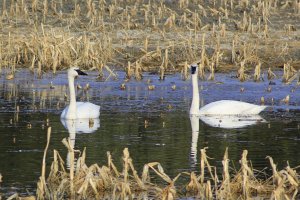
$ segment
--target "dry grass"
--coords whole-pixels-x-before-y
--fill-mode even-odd
[[[214,79],[214,72],[235,69],[243,60],[247,63],[260,63],[265,67],[278,67],[288,62],[295,67],[299,68],[299,54],[297,50],[300,44],[297,39],[299,32],[297,17],[299,13],[299,4],[295,1],[277,1],[273,0],[249,1],[229,1],[217,0],[205,2],[201,1],[182,0],[173,2],[156,0],[152,1],[144,0],[139,1],[127,0],[118,1],[102,0],[75,1],[31,0],[0,1],[0,68],[6,68],[10,69],[8,78],[12,77],[17,67],[25,67],[34,71],[40,76],[47,70],[56,71],[73,65],[77,65],[89,69],[97,69],[102,77],[102,68],[110,69],[107,66],[118,66],[126,70],[128,80],[134,73],[137,80],[141,79],[141,71],[160,71],[161,80],[167,72],[181,71],[186,62],[191,63],[200,61],[201,68],[211,71],[210,81]],[[206,78],[200,70],[202,78]]]
[[[49,174],[47,179],[45,176],[45,163],[43,162],[41,177],[37,185],[37,199],[62,199],[69,198],[73,199],[108,198],[116,199],[135,198],[141,199],[150,196],[157,199],[174,199],[181,196],[193,196],[200,199],[248,199],[256,197],[261,197],[275,199],[294,199],[298,196],[299,176],[295,168],[291,168],[288,163],[286,167],[279,171],[274,163],[273,159],[269,157],[272,174],[268,176],[265,172],[253,169],[247,157],[247,150],[243,150],[240,161],[240,168],[233,170],[229,164],[230,161],[227,148],[222,161],[222,175],[220,179],[216,167],[210,165],[206,147],[200,150],[200,164],[199,175],[195,172],[183,172],[172,178],[167,175],[160,163],[156,162],[145,164],[140,175],[138,173],[133,164],[133,160],[130,156],[128,149],[124,149],[122,158],[123,162],[123,169],[118,170],[114,163],[110,152],[107,152],[107,165],[100,166],[96,163],[89,166],[85,163],[86,155],[86,148],[82,151],[74,150],[70,144],[70,139],[63,139],[63,143],[67,147],[69,155],[69,168],[67,169],[64,162],[58,152],[54,150],[54,157]],[[51,133],[51,128],[49,128],[47,144],[45,150],[43,161],[46,155]],[[20,199],[16,193],[9,199]],[[155,176],[155,181],[152,181]],[[32,199],[36,198],[31,196]]]

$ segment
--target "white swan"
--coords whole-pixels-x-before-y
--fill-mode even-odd
[[[78,67],[73,67],[68,70],[68,79],[70,94],[70,104],[62,111],[61,116],[62,119],[90,119],[99,118],[100,114],[100,106],[87,102],[76,102],[75,90],[74,83],[74,79],[79,75],[87,75],[87,74],[81,71],[80,71]]]
[[[190,110],[190,114],[193,115],[240,115],[244,116],[249,115],[256,115],[258,114],[268,106],[264,106],[256,105],[239,101],[231,100],[222,100],[210,103],[199,109],[199,104],[200,98],[199,100],[198,79],[198,65],[194,64],[192,65],[191,66],[192,82],[193,90],[193,95],[192,104]]]

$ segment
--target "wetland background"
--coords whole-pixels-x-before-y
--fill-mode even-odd
[[[79,79],[82,89],[78,89],[78,99],[88,100],[101,106],[100,128],[91,134],[76,134],[75,148],[81,149],[86,145],[88,153],[87,163],[105,163],[106,159],[105,152],[111,150],[117,165],[121,166],[121,151],[128,146],[133,159],[139,170],[146,163],[158,159],[170,176],[175,176],[179,171],[199,171],[199,161],[192,149],[195,145],[188,113],[191,97],[191,88],[188,65],[195,62],[199,63],[202,89],[203,104],[222,99],[241,100],[257,104],[264,103],[272,106],[261,116],[268,122],[238,129],[223,129],[209,126],[200,120],[199,136],[196,143],[198,148],[209,147],[207,154],[214,158],[214,165],[220,166],[224,150],[228,146],[230,159],[237,165],[243,149],[248,149],[250,159],[255,167],[261,169],[268,165],[265,155],[271,156],[283,167],[287,160],[293,165],[298,165],[299,112],[297,108],[299,103],[298,87],[299,49],[299,26],[300,4],[297,0],[291,1],[262,0],[258,1],[210,0],[193,0],[139,1],[123,0],[119,1],[91,0],[86,1],[66,0],[5,0],[0,2],[0,32],[1,106],[1,167],[0,172],[3,177],[0,189],[6,197],[16,191],[25,194],[34,194],[46,139],[46,126],[52,125],[52,136],[49,153],[55,148],[66,155],[67,151],[61,143],[62,138],[68,137],[69,133],[63,126],[59,119],[60,111],[68,104],[65,71],[68,67],[76,65],[87,70],[91,70],[89,78]],[[50,153],[47,162],[53,159]],[[90,89],[84,89],[88,82]]]
[[[300,95],[294,83],[289,85],[283,84],[280,79],[273,80],[275,84],[269,93],[266,89],[270,86],[268,81],[258,83],[251,81],[241,82],[233,77],[233,73],[223,74],[216,73],[216,81],[204,81],[200,83],[202,104],[206,104],[220,99],[227,98],[260,104],[261,95],[265,97],[265,104],[271,106],[260,115],[267,122],[255,121],[251,125],[233,129],[214,127],[198,118],[196,120],[199,124],[192,124],[188,114],[191,101],[192,91],[190,80],[186,81],[182,80],[179,74],[169,75],[163,82],[157,76],[145,72],[143,81],[134,81],[126,82],[126,89],[120,89],[126,73],[117,70],[118,80],[97,81],[98,72],[89,72],[89,77],[80,77],[77,81],[83,88],[77,88],[77,98],[90,101],[101,106],[100,126],[92,129],[91,133],[78,133],[74,135],[66,128],[60,120],[60,112],[68,103],[64,96],[68,91],[65,71],[61,71],[56,74],[46,73],[42,79],[37,79],[30,71],[20,69],[13,80],[7,80],[3,75],[0,79],[2,83],[0,101],[1,120],[0,129],[1,174],[2,174],[1,192],[4,198],[18,191],[22,195],[35,194],[36,188],[36,183],[41,172],[41,163],[47,136],[47,126],[53,127],[47,160],[47,174],[53,158],[53,150],[57,149],[68,167],[68,151],[61,142],[63,138],[72,137],[75,150],[83,150],[84,146],[88,149],[86,161],[88,165],[96,163],[103,165],[107,163],[106,151],[110,151],[117,167],[121,168],[123,161],[121,157],[123,148],[128,147],[136,169],[140,172],[145,164],[154,161],[160,162],[166,173],[172,178],[181,172],[190,171],[200,173],[200,150],[208,146],[207,155],[213,158],[210,163],[220,169],[222,166],[221,162],[225,149],[229,146],[229,156],[232,166],[238,170],[242,151],[246,148],[249,152],[248,157],[254,168],[261,170],[269,166],[269,162],[266,156],[272,156],[280,168],[285,167],[287,160],[292,166],[296,166],[300,163],[298,157],[299,133],[299,113],[298,106]],[[288,104],[281,101],[289,93],[290,99]],[[186,179],[177,182],[179,186],[186,184]],[[84,92],[84,86],[89,83],[91,88]],[[156,86],[154,90],[149,90],[149,84]],[[243,93],[239,88],[244,88]],[[279,72],[277,76],[283,74]]]

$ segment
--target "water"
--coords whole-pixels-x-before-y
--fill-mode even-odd
[[[23,194],[34,194],[37,181],[40,175],[42,158],[46,142],[47,125],[52,126],[52,133],[47,162],[48,168],[53,158],[53,149],[57,149],[62,157],[68,162],[67,151],[61,142],[63,138],[71,137],[75,149],[82,150],[87,147],[87,164],[97,163],[101,165],[106,164],[106,152],[110,151],[116,164],[120,169],[122,162],[121,156],[124,148],[128,147],[136,168],[140,171],[145,163],[156,161],[161,163],[166,173],[172,177],[183,171],[199,171],[199,150],[208,146],[207,155],[213,158],[210,163],[219,167],[226,147],[229,147],[229,158],[238,167],[238,162],[244,149],[249,151],[248,157],[252,162],[253,167],[259,169],[269,166],[266,156],[271,156],[278,165],[279,169],[285,166],[287,161],[293,166],[299,165],[300,152],[299,109],[298,105],[300,97],[299,89],[294,83],[290,85],[282,84],[279,79],[274,80],[271,93],[265,90],[269,85],[268,81],[257,83],[249,81],[242,83],[232,77],[232,74],[216,74],[216,81],[212,82],[208,81],[200,82],[201,88],[202,105],[216,100],[227,99],[241,100],[259,105],[261,96],[265,96],[266,105],[272,105],[261,114],[259,119],[208,119],[190,118],[188,114],[192,94],[190,80],[182,81],[179,74],[167,76],[164,82],[159,81],[157,75],[145,74],[143,81],[139,82],[134,81],[126,82],[126,89],[121,91],[120,86],[125,81],[123,72],[118,72],[118,80],[97,81],[95,72],[89,72],[89,77],[81,77],[76,81],[83,87],[89,82],[91,89],[86,93],[80,88],[77,93],[77,99],[88,100],[101,106],[101,114],[99,122],[81,124],[81,130],[90,126],[94,127],[94,133],[75,133],[71,126],[67,130],[60,120],[60,113],[67,103],[64,99],[68,91],[65,72],[60,72],[56,75],[44,74],[43,79],[38,79],[28,71],[22,70],[16,74],[15,80],[6,80],[4,75],[0,79],[1,83],[0,94],[0,172],[4,178],[0,188],[1,196],[8,196],[16,192]],[[215,126],[226,126],[226,122],[230,122],[234,120],[235,128],[221,128]],[[291,97],[289,105],[284,104],[281,100],[287,95]],[[155,90],[148,90],[148,85],[156,85]],[[50,89],[50,80],[55,88]],[[176,85],[176,90],[172,89],[172,85]],[[214,127],[206,123],[213,122]],[[18,105],[20,112],[15,112]],[[243,86],[244,92],[239,91]]]

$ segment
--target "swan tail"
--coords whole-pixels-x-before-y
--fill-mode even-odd
[[[247,112],[245,113],[254,114],[258,114],[264,110],[267,106],[256,106],[254,107]]]

